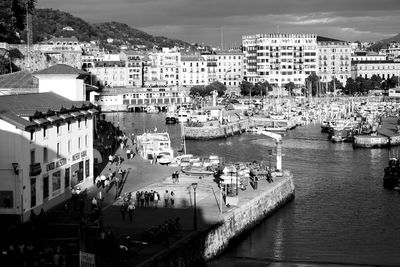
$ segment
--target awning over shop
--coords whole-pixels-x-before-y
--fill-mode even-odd
[[[61,114],[58,116],[65,120],[73,119],[71,118],[73,117],[69,114],[65,113],[66,114]]]
[[[73,116],[75,118],[83,116],[85,114],[83,114],[79,112],[72,112],[70,113],[72,117]]]
[[[54,122],[62,120],[62,118],[58,116],[49,116],[51,117],[47,117],[47,121],[48,120],[53,123]]]
[[[42,118],[40,118],[32,120],[37,124],[41,126],[44,125],[48,124],[50,122],[46,119]]]

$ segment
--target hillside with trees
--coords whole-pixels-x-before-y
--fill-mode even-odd
[[[400,33],[390,38],[384,39],[376,42],[368,48],[368,50],[373,51],[379,51],[380,49],[388,47],[388,45],[392,42],[400,42]]]
[[[36,9],[33,14],[33,39],[34,43],[46,40],[54,36],[59,37],[61,36],[66,37],[75,36],[81,41],[86,41],[95,40],[99,41],[101,47],[110,50],[118,50],[120,45],[146,45],[149,49],[154,46],[163,47],[171,47],[175,46],[190,47],[190,44],[180,40],[176,40],[161,36],[153,36],[143,31],[133,28],[126,24],[117,22],[108,22],[93,24],[87,22],[64,11],[49,9]],[[63,30],[67,26],[72,27],[73,31]],[[108,40],[112,39],[112,42],[108,42]]]

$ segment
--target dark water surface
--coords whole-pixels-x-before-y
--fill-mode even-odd
[[[296,193],[295,199],[274,214],[231,248],[218,259],[210,263],[209,266],[264,266],[270,262],[280,266],[294,265],[301,266],[332,264],[365,265],[387,265],[400,266],[400,194],[396,191],[385,190],[382,186],[383,169],[387,164],[389,149],[353,149],[351,144],[335,144],[328,142],[326,134],[321,133],[318,125],[299,127],[289,132],[284,138],[283,145],[286,154],[283,159],[283,166],[294,174]],[[213,153],[223,156],[228,160],[235,161],[269,160],[268,152],[274,145],[274,141],[266,137],[252,134],[244,134],[224,139],[205,141],[186,141],[188,153],[199,155],[209,155]],[[118,117],[114,115],[115,124],[119,120],[122,128],[129,132],[157,127],[158,131],[168,130],[175,150],[179,149],[181,125],[165,125],[164,115],[137,113],[120,113]],[[113,114],[107,114],[107,118],[112,121]],[[397,147],[390,151],[397,153]]]

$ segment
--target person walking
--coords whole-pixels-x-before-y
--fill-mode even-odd
[[[130,222],[132,222],[133,218],[133,214],[135,209],[135,206],[133,201],[132,200],[128,206],[128,213]]]
[[[168,207],[169,198],[169,194],[167,189],[164,194],[164,203],[165,205],[163,206]]]
[[[127,206],[125,202],[124,201],[123,205],[121,205],[120,211],[122,216],[122,220],[125,221],[125,217],[127,209]]]
[[[91,202],[92,206],[92,210],[98,209],[97,208],[97,203],[98,205],[96,197],[93,197],[92,201]]]
[[[158,206],[159,196],[157,192],[154,192],[154,208],[158,208]]]
[[[171,201],[171,206],[174,207],[175,195],[176,194],[172,191],[171,190],[170,203]]]

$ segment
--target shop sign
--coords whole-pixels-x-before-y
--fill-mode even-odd
[[[39,163],[35,163],[30,165],[30,170],[29,175],[31,176],[35,176],[40,174],[41,172],[41,164]]]
[[[81,156],[82,158],[86,156],[87,155],[87,151],[86,150],[81,152]]]
[[[46,170],[49,171],[54,169],[55,167],[55,163],[53,162],[46,165]]]
[[[62,166],[66,164],[66,158],[62,158],[56,162],[56,166],[57,168]]]
[[[80,157],[80,153],[77,153],[73,155],[72,158],[73,161],[78,160]]]

